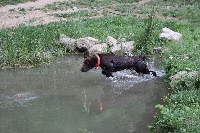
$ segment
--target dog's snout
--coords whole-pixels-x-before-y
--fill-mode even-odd
[[[81,72],[87,72],[86,68],[85,70],[83,66],[81,69]]]

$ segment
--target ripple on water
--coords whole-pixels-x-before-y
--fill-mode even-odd
[[[38,98],[38,97],[35,93],[31,92],[19,92],[21,93],[17,93],[13,95],[9,95],[1,94],[0,97],[1,101],[0,104],[0,108],[10,107],[15,106],[20,106],[24,107],[28,106],[28,102],[29,102]]]

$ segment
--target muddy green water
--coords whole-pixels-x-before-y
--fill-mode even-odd
[[[149,131],[147,125],[155,122],[153,117],[158,110],[155,108],[155,104],[162,103],[162,97],[166,94],[163,79],[162,65],[159,59],[155,58],[150,59],[148,65],[151,69],[156,71],[160,77],[156,78],[150,75],[140,76],[133,75],[129,70],[115,73],[113,78],[107,78],[101,74],[100,68],[91,70],[86,73],[82,73],[80,70],[83,60],[81,55],[71,55],[64,58],[56,60],[55,62],[48,66],[29,69],[0,70],[0,133],[90,133],[148,133]],[[102,111],[100,108],[100,103],[102,103]]]

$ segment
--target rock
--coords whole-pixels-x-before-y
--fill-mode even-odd
[[[60,43],[65,46],[67,50],[72,51],[74,51],[76,48],[76,39],[70,38],[67,36],[63,34],[61,34],[60,37]]]
[[[134,51],[134,47],[133,44],[134,46],[134,41],[128,41],[130,42],[126,42],[122,43],[122,46],[124,53],[132,53],[133,49]]]
[[[180,71],[178,72],[174,75],[169,77],[169,78],[171,81],[182,78],[185,74],[186,76],[188,72],[186,71]]]
[[[198,72],[196,71],[192,71],[194,72],[189,72],[188,75],[190,78],[196,79],[198,76]]]
[[[164,27],[166,28],[163,28],[160,35],[159,36],[160,40],[161,38],[165,38],[169,40],[174,40],[178,41],[182,39],[182,35],[180,33],[176,32],[173,31],[168,28]]]
[[[71,8],[74,10],[75,10],[79,9],[76,7]]]
[[[103,53],[107,52],[107,44],[105,43],[101,43],[103,44],[96,44],[92,46],[92,47],[88,49],[89,53],[94,53],[92,54],[99,53]]]
[[[76,43],[78,48],[81,49],[83,47],[87,48],[88,49],[92,47],[94,45],[100,42],[98,41],[100,40],[90,37],[84,37],[86,38],[81,38],[77,39]]]
[[[121,37],[120,42],[126,42],[126,38],[122,38]]]
[[[116,45],[111,48],[111,52],[115,54],[121,54],[122,53],[121,46],[120,45]]]
[[[182,60],[186,60],[190,58],[185,54],[182,55]]]
[[[115,46],[117,44],[117,40],[114,38],[110,36],[109,35],[106,39],[107,42],[109,46]]]
[[[191,87],[194,86],[194,82],[192,81],[195,81],[198,77],[198,72],[196,71],[190,72],[184,71],[180,71],[178,72],[174,75],[169,77],[170,81],[170,86],[173,88],[178,87],[180,86],[176,86],[181,83],[182,85],[183,83],[186,84],[187,87]]]
[[[128,42],[123,42],[120,44],[114,45],[111,49],[112,53],[116,54],[125,53],[131,53],[134,49],[134,45],[133,47],[134,41],[130,41]]]

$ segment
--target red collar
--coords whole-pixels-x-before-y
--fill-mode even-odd
[[[97,57],[97,62],[96,67],[97,69],[100,65],[100,59],[99,55],[96,54],[95,56]]]

